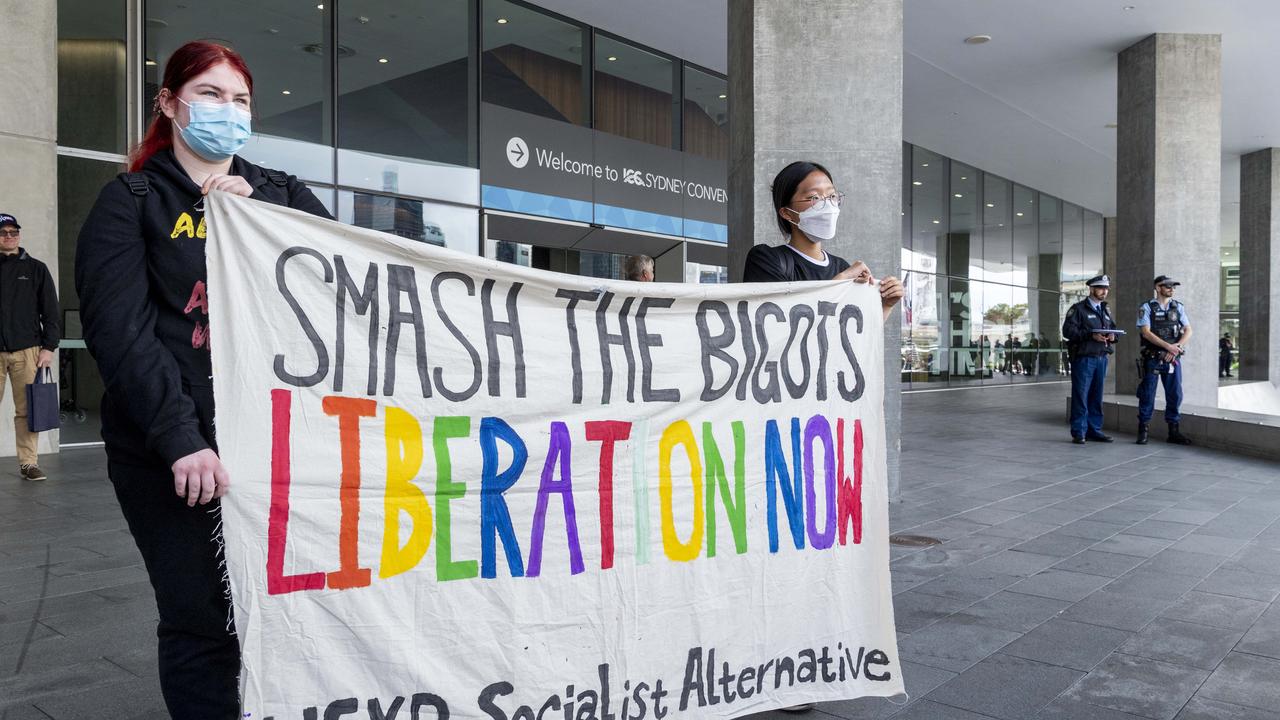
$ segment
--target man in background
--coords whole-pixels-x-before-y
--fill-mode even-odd
[[[13,215],[0,213],[0,397],[2,397],[7,379],[13,393],[15,408],[15,435],[20,474],[24,479],[34,481],[43,480],[47,477],[37,464],[37,434],[28,430],[27,415],[26,386],[34,381],[38,368],[51,368],[60,338],[59,311],[55,286],[48,268],[21,248],[21,226]]]
[[[654,281],[654,260],[650,257],[646,255],[631,255],[626,258],[623,265],[623,271],[624,279],[632,281],[646,282],[650,282]]]
[[[1233,377],[1231,373],[1234,346],[1231,338],[1230,333],[1224,333],[1223,337],[1219,339],[1219,378],[1229,378]]]

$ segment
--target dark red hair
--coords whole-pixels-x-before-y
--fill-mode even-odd
[[[205,41],[191,41],[178,48],[171,56],[166,64],[161,90],[168,89],[174,96],[190,80],[221,63],[226,63],[243,77],[251,95],[253,91],[253,80],[247,64],[237,52],[223,45]],[[140,171],[147,160],[157,152],[172,146],[173,122],[161,112],[157,104],[152,121],[144,137],[131,154],[129,169],[133,172]]]

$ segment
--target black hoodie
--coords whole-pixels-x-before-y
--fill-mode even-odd
[[[181,168],[170,148],[154,154],[143,166],[148,188],[141,197],[132,191],[125,174],[106,184],[82,228],[77,245],[75,277],[86,344],[97,364],[106,388],[102,406],[102,434],[110,461],[119,463],[169,466],[177,459],[206,448],[215,448],[206,282],[204,205],[200,189]],[[235,156],[229,174],[241,176],[254,188],[251,198],[298,209],[328,219],[329,213],[305,185],[294,177],[261,168]]]
[[[13,352],[36,346],[49,350],[57,349],[60,338],[60,316],[56,290],[50,272],[44,263],[32,257],[20,247],[17,253],[12,255],[0,254],[0,351]]]

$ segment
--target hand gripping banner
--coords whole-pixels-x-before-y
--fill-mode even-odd
[[[737,716],[792,704],[903,693],[891,602],[888,550],[881,310],[875,288],[846,282],[707,286],[609,281],[534,270],[421,244],[216,192],[208,199],[208,290],[219,449],[233,484],[222,505],[226,555],[243,658],[243,716],[252,720],[479,718],[498,720],[632,720]]]

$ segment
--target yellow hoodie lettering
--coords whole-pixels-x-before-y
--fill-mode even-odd
[[[205,239],[207,235],[206,230],[206,222],[204,217],[202,216],[198,225],[196,232],[196,237],[200,239]]]
[[[195,237],[196,232],[193,219],[187,212],[183,212],[178,218],[172,231],[171,235],[171,239],[176,239],[180,234],[184,234],[189,238]]]

